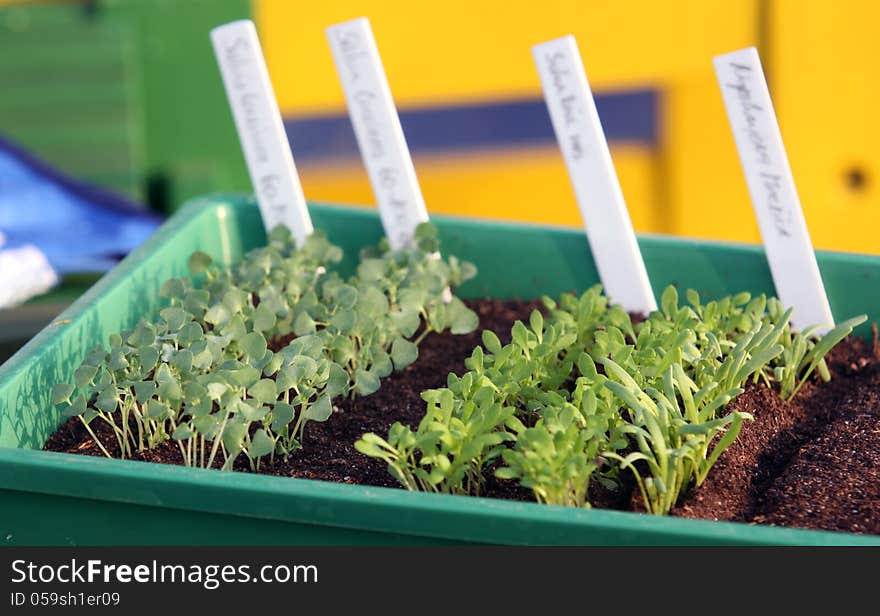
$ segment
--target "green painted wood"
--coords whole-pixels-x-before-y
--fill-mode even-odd
[[[140,101],[143,110],[145,169],[149,179],[161,185],[161,201],[150,204],[173,212],[188,199],[209,191],[252,191],[251,186],[209,37],[211,28],[227,22],[251,17],[251,2],[246,0],[100,0],[103,19],[130,26],[139,53]]]
[[[251,190],[250,184],[209,39],[209,29],[226,22],[250,17],[250,0],[98,0],[87,7],[78,3],[37,3],[0,6],[0,84],[4,84],[0,102],[0,131],[68,174],[123,193],[143,203],[149,197],[156,208],[174,210],[188,198],[211,191]]]
[[[131,36],[133,30],[125,24],[104,19],[97,13],[74,4],[59,5],[14,5],[0,8],[0,81],[3,85],[3,95],[0,99],[0,132],[65,172],[100,184],[139,199],[144,195],[144,138],[140,105],[139,62],[138,50]],[[102,163],[104,153],[111,153],[117,173],[112,178],[96,176],[107,172]]]
[[[113,332],[133,325],[141,316],[155,314],[160,306],[156,293],[164,278],[186,274],[188,254],[200,248],[226,264],[265,240],[257,208],[248,198],[216,197],[194,201],[168,221],[157,234],[92,287],[51,325],[42,331],[0,369],[0,543],[144,544],[305,543],[339,544],[464,542],[523,544],[880,544],[880,537],[808,531],[658,517],[614,511],[581,510],[487,499],[414,493],[397,490],[170,466],[37,451],[62,419],[49,403],[51,387],[69,379],[85,353]],[[479,276],[459,290],[463,295],[530,298],[594,285],[598,277],[581,230],[435,217],[445,251],[478,264]],[[695,288],[707,299],[742,290],[769,292],[773,287],[761,247],[644,236],[638,238],[655,291],[670,283]],[[880,257],[819,252],[818,260],[837,319],[867,313],[872,323],[880,318]],[[382,229],[373,209],[315,205],[310,208],[315,224],[347,252],[343,267],[352,268],[359,249],[378,240]]]

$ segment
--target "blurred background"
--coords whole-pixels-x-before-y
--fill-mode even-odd
[[[371,21],[430,212],[573,225],[581,221],[545,107],[529,47],[570,32],[577,37],[636,231],[757,243],[759,236],[711,63],[713,55],[755,44],[760,51],[812,238],[817,248],[880,253],[875,229],[880,219],[880,151],[874,147],[880,128],[877,80],[872,77],[880,57],[880,3],[867,0],[689,0],[609,2],[600,0],[448,0],[436,4],[410,1],[340,0],[331,3],[278,0],[108,0],[49,2],[0,0],[0,155],[0,239],[9,248],[30,243],[44,250],[62,285],[16,309],[0,310],[0,357],[41,326],[188,198],[213,191],[251,191],[207,33],[212,26],[248,16],[256,22],[307,199],[367,205],[374,201],[358,153],[323,28],[363,14]],[[94,252],[83,261],[75,249],[86,246]]]

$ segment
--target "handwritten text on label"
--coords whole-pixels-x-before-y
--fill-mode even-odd
[[[387,83],[367,20],[359,19],[330,27],[328,33],[340,78],[343,84],[349,109],[362,157],[366,166],[386,233],[393,248],[401,248],[411,244],[416,225],[428,219],[423,200]]]
[[[769,111],[753,100],[752,80],[754,79],[754,70],[749,66],[730,62],[731,73],[735,81],[726,83],[724,86],[735,91],[740,104],[739,110],[748,127],[747,134],[754,158],[756,163],[768,170],[760,173],[764,197],[762,201],[772,216],[776,233],[783,237],[790,237],[793,220],[793,213],[786,208],[781,196],[783,177],[783,173],[775,170],[775,164],[768,143],[768,137],[760,131],[761,116]]]
[[[573,37],[568,36],[534,46],[533,53],[551,120],[586,228],[588,242],[602,283],[612,300],[632,312],[648,313],[657,307],[627,210],[579,52]]]
[[[715,57],[714,63],[719,85],[760,231],[777,295],[783,304],[794,309],[792,324],[799,328],[816,325],[823,331],[834,322],[799,199],[759,56],[755,48],[748,48]]]
[[[211,31],[211,38],[249,172],[266,231],[280,225],[288,227],[298,242],[303,242],[313,229],[288,142],[253,22],[249,20],[241,20],[217,27]]]

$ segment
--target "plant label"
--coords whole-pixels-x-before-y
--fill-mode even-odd
[[[268,232],[280,224],[288,227],[300,247],[313,228],[297,173],[254,23],[249,20],[240,20],[214,28],[211,32],[211,39],[264,225]]]
[[[818,324],[824,332],[833,325],[833,318],[819,270],[766,82],[756,48],[748,48],[715,57],[714,64],[724,103],[759,226],[776,291],[781,302],[794,310],[791,323],[800,328]]]
[[[608,296],[628,311],[646,314],[657,309],[656,303],[615,170],[575,39],[571,35],[533,46],[533,53],[553,127],[566,165],[586,230],[588,240],[601,281]]]
[[[417,225],[428,220],[428,214],[373,34],[369,22],[365,17],[328,27],[327,34],[336,67],[341,82],[358,146],[367,171],[384,229],[392,250],[411,246]]]

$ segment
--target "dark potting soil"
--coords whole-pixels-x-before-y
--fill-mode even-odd
[[[860,339],[851,338],[840,344],[827,358],[833,377],[831,383],[809,382],[792,401],[782,401],[776,393],[762,386],[751,386],[733,404],[733,408],[752,414],[756,420],[746,422],[738,439],[721,457],[704,484],[689,493],[672,514],[685,517],[880,534],[880,352]],[[303,449],[288,459],[260,467],[260,473],[364,485],[399,487],[383,463],[358,453],[352,445],[365,431],[384,435],[396,420],[415,428],[425,412],[421,391],[445,386],[448,372],[464,373],[464,360],[481,339],[480,329],[493,330],[506,344],[513,321],[526,318],[539,302],[481,300],[468,303],[480,316],[480,328],[470,335],[430,334],[420,346],[418,362],[384,380],[379,391],[368,397],[338,402],[331,421],[309,424]],[[44,449],[98,456],[103,455],[77,419],[68,420],[49,439]],[[594,507],[629,509],[635,500],[631,480],[620,490],[610,490],[598,481],[591,481],[590,499]],[[531,501],[531,493],[510,481],[488,480],[484,496]],[[143,461],[183,464],[178,447],[168,443],[136,456]],[[99,437],[112,454],[117,455],[111,430],[93,422]],[[235,468],[249,470],[243,456]]]
[[[334,415],[325,423],[309,423],[304,439],[303,449],[290,456],[289,461],[279,460],[273,465],[262,464],[259,473],[363,485],[401,487],[387,472],[385,463],[361,454],[354,449],[353,443],[366,432],[374,432],[385,437],[392,424],[398,421],[416,429],[424,414],[425,404],[420,393],[427,389],[445,387],[450,371],[461,375],[465,370],[464,361],[481,341],[481,330],[493,330],[505,344],[510,341],[510,330],[516,319],[526,319],[533,309],[543,307],[539,301],[504,301],[487,299],[466,302],[479,316],[480,328],[467,335],[429,334],[419,346],[419,356],[417,362],[383,380],[380,389],[370,396],[338,401],[334,406]],[[104,455],[76,417],[63,424],[48,440],[44,449],[98,456]],[[184,464],[178,448],[172,443],[165,443],[155,449],[136,454],[135,459],[153,462]],[[493,478],[488,482],[487,489],[492,497],[531,500],[531,492],[509,481],[497,481]],[[118,456],[118,448],[110,426],[97,421],[91,424],[102,442],[112,455]],[[270,346],[276,350],[288,343],[292,338],[274,341]],[[236,464],[236,470],[250,470],[243,456]]]
[[[827,358],[832,375],[830,383],[811,382],[791,401],[784,401],[763,386],[752,386],[732,404],[733,408],[752,414],[756,420],[746,423],[739,437],[722,456],[701,487],[693,491],[673,513],[680,516],[875,534],[880,534],[880,355],[878,349],[860,339],[849,338],[835,348]]]

